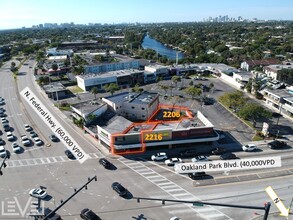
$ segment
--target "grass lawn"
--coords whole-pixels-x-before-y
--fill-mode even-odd
[[[75,93],[79,93],[84,91],[83,90],[77,86],[70,86],[66,88],[71,91],[71,92],[75,94]]]

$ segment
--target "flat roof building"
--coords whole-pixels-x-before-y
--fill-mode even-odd
[[[112,71],[130,69],[139,69],[140,64],[139,60],[134,59],[124,56],[116,54],[112,56],[119,61],[115,62],[109,62],[93,64],[85,66],[85,73],[99,73]]]
[[[156,93],[152,93],[144,91],[145,92],[139,93],[134,93],[126,92],[106,97],[102,98],[102,100],[110,106],[116,113],[117,114],[129,119],[134,120],[132,121],[144,120],[148,119],[154,112],[157,108],[159,104],[159,95]]]
[[[90,88],[96,87],[101,90],[103,89],[105,85],[113,83],[117,84],[121,87],[124,88],[134,85],[138,83],[143,83],[143,79],[144,71],[133,69],[127,69],[129,70],[124,70],[112,71],[104,73],[92,74],[88,74],[80,75],[76,76],[77,82],[78,87],[79,87],[85,91],[88,91],[92,89]]]

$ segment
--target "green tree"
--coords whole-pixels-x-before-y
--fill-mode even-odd
[[[15,72],[17,70],[16,63],[15,62],[11,62],[10,70],[13,72]]]
[[[236,92],[226,93],[219,97],[219,101],[225,105],[226,106],[230,108],[235,112],[238,112],[244,105],[247,101],[248,99],[245,97],[243,92],[241,91],[234,91]]]
[[[93,87],[91,90],[91,92],[94,96],[96,100],[96,96],[99,92],[99,91],[97,87]]]
[[[202,92],[202,90],[203,89],[192,86],[187,87],[184,91],[184,92],[192,97],[192,99],[193,99],[200,96]]]
[[[74,66],[73,69],[73,74],[78,75],[79,75],[85,72],[85,69],[83,65],[77,65],[79,66]]]
[[[143,92],[144,90],[145,89],[141,88],[137,83],[132,89],[132,92]]]
[[[174,76],[172,77],[172,81],[175,85],[176,88],[178,83],[179,82],[181,81],[181,77],[179,76]]]
[[[110,84],[109,84],[104,87],[106,91],[111,93],[112,96],[115,92],[116,91],[120,90],[119,86],[117,84],[113,83],[112,83]]]
[[[253,102],[248,102],[250,103],[247,103],[239,110],[238,115],[242,118],[246,120],[251,120],[253,123],[254,128],[256,123],[256,122],[264,118],[271,118],[272,116],[271,112],[268,111],[258,104]]]
[[[41,78],[40,76],[38,80],[39,84],[44,85],[44,84],[48,84],[50,80],[48,76],[41,76]]]
[[[53,63],[52,65],[52,69],[55,71],[59,70],[58,69],[58,64],[57,63]]]
[[[252,89],[252,80],[251,77],[245,87],[246,91],[249,93],[251,93]]]

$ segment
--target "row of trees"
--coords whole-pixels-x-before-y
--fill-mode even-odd
[[[234,112],[240,117],[246,120],[252,121],[252,122],[255,127],[256,122],[260,121],[264,119],[268,119],[272,118],[272,113],[264,108],[260,105],[257,103],[250,100],[246,97],[242,91],[234,91],[236,92],[226,93],[219,97],[219,101],[224,105],[229,108]]]

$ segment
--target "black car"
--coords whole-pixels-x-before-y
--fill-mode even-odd
[[[38,137],[38,135],[35,131],[31,131],[29,132],[31,137],[32,138]]]
[[[272,149],[281,149],[287,146],[287,143],[283,141],[275,140],[269,143],[268,144],[267,146]]]
[[[73,160],[76,159],[75,157],[70,150],[65,150],[65,153],[68,158]]]
[[[4,124],[3,127],[5,132],[10,131],[11,128],[10,128],[9,124]]]
[[[81,211],[80,216],[82,219],[89,220],[100,220],[102,219],[91,210],[87,208],[86,208],[82,210]]]
[[[105,166],[103,167],[109,169],[111,167],[111,163],[106,159],[105,158],[101,158],[100,160],[99,158],[99,163],[103,166]]]
[[[218,155],[222,154],[226,152],[226,149],[222,147],[218,147],[214,149],[213,149],[211,153],[214,155]]]
[[[220,158],[220,159],[224,160],[237,159],[236,155],[232,153],[225,153],[221,155]]]
[[[203,99],[203,104],[206,105],[212,105],[214,102],[215,101],[211,98],[206,97],[206,98]]]
[[[60,141],[59,140],[59,138],[54,135],[50,135],[49,137],[51,141],[56,142]]]
[[[114,182],[113,184],[112,182],[112,186],[111,184],[113,190],[114,190],[120,195],[118,196],[122,196],[122,197],[127,195],[128,192],[127,189],[124,188],[120,183],[116,182]]]
[[[204,172],[196,172],[192,173],[188,173],[188,176],[192,179],[199,179],[204,178],[208,175]]]
[[[197,150],[192,149],[190,150],[185,150],[180,152],[180,157],[185,158],[197,156],[198,154]]]
[[[1,137],[0,139],[0,145],[4,145],[5,143],[3,139]]]

